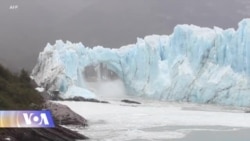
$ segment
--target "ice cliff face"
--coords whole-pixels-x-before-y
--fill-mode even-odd
[[[114,72],[123,80],[128,94],[170,101],[179,101],[203,103],[212,103],[225,105],[244,106],[250,106],[250,87],[249,83],[250,77],[250,19],[245,19],[240,22],[237,30],[231,29],[223,30],[216,27],[212,29],[199,27],[192,25],[177,25],[174,30],[173,34],[166,36],[160,36],[156,35],[148,36],[143,39],[138,39],[136,44],[124,46],[118,49],[104,48],[100,46],[92,48],[84,47],[81,43],[75,44],[68,42],[56,41],[55,45],[48,44],[43,51],[39,54],[38,62],[32,72],[32,76],[38,84],[46,88],[46,90],[59,90],[64,98],[76,95],[87,97],[95,97],[95,93],[87,89],[84,70],[88,66],[92,65],[103,64],[110,70]]]

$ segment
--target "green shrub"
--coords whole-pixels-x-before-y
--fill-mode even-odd
[[[12,74],[9,70],[5,69],[1,64],[0,66],[0,110],[6,109],[7,110],[11,109],[16,110],[25,110],[32,109],[31,104],[41,105],[43,103],[43,99],[41,95],[35,90],[34,89],[31,84],[31,81],[28,74],[25,70],[20,71],[20,75],[16,75]]]

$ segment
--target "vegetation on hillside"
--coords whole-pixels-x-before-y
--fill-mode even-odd
[[[28,110],[34,108],[30,105],[40,105],[43,103],[43,99],[39,93],[35,90],[34,89],[31,84],[31,80],[27,72],[23,70],[18,74],[14,74],[12,73],[1,65],[0,66],[0,110]]]

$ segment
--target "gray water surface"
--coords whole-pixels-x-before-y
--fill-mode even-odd
[[[250,129],[239,129],[241,130],[233,131],[194,131],[189,134],[184,138],[180,139],[171,139],[171,141],[249,141],[250,139]]]

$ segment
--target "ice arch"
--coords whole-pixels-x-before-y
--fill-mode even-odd
[[[48,90],[59,90],[63,96],[67,97],[72,93],[78,93],[75,95],[94,96],[92,92],[87,89],[82,74],[86,66],[94,64],[102,63],[106,64],[109,69],[113,71],[123,80],[128,94],[170,101],[183,101],[203,103],[211,103],[227,105],[246,106],[250,106],[250,87],[249,83],[250,67],[250,19],[244,19],[239,23],[239,27],[236,31],[232,29],[223,30],[216,27],[212,29],[199,27],[192,25],[177,25],[174,30],[173,34],[160,36],[156,35],[148,36],[143,39],[138,39],[136,44],[129,45],[116,49],[105,48],[98,46],[91,49],[83,46],[81,43],[74,44],[69,41],[65,43],[59,40],[53,45],[48,44],[43,51],[39,54],[38,62],[33,70],[32,75],[36,82],[44,87]]]

